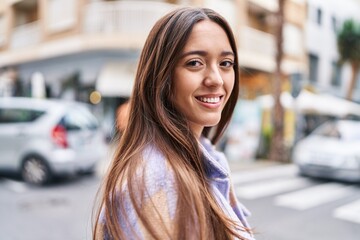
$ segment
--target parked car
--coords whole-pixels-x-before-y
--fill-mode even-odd
[[[81,172],[93,172],[97,162],[105,156],[106,150],[105,142],[99,127],[98,121],[85,105],[81,103],[61,100],[50,100],[27,98],[0,98],[0,169],[3,171],[14,171],[20,173],[24,181],[29,183],[41,185],[50,182],[54,176],[73,174]]]
[[[360,122],[348,120],[340,120],[336,121],[329,121],[324,123],[317,128],[307,137],[301,140],[295,145],[293,153],[293,160],[299,168],[301,174],[308,176],[335,179],[345,181],[357,182],[360,181]]]

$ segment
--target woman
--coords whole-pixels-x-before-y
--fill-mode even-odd
[[[226,239],[253,239],[245,218],[245,209],[239,205],[232,190],[229,178],[229,169],[223,154],[217,152],[213,146],[219,139],[229,122],[238,97],[239,85],[239,75],[237,51],[234,37],[229,26],[221,16],[209,9],[182,8],[169,13],[157,22],[150,33],[141,54],[133,92],[130,103],[128,124],[120,141],[119,147],[106,178],[101,207],[94,230],[94,239]]]

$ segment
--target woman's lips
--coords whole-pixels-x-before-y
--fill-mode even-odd
[[[219,102],[220,102],[221,98],[220,96],[216,97],[195,97],[200,101],[206,103],[211,103],[215,104]]]
[[[197,96],[196,98],[201,105],[207,108],[213,109],[218,107],[221,106],[222,102],[223,95],[219,95],[215,96]]]

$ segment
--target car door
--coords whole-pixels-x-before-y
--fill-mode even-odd
[[[27,135],[27,129],[31,128],[33,121],[43,113],[41,112],[28,109],[14,108],[0,108],[0,168],[12,170],[16,170],[20,164],[20,156],[24,145],[29,139]]]
[[[0,160],[0,168],[8,169],[9,168],[13,168],[13,162],[16,157],[16,153],[15,149],[18,149],[21,141],[20,134],[21,136],[21,130],[19,130],[17,126],[19,124],[7,123],[1,123],[0,126],[0,151],[1,155]]]

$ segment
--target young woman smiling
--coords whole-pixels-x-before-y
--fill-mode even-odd
[[[217,239],[254,239],[245,218],[248,213],[244,207],[237,202],[230,180],[230,173],[227,162],[223,154],[215,150],[214,144],[218,141],[228,124],[237,101],[239,88],[239,73],[237,51],[233,34],[227,22],[217,13],[209,9],[201,8],[180,8],[166,15],[157,22],[149,34],[141,54],[132,95],[130,100],[128,124],[120,140],[117,152],[105,180],[101,204],[96,220],[93,239],[197,239]]]

